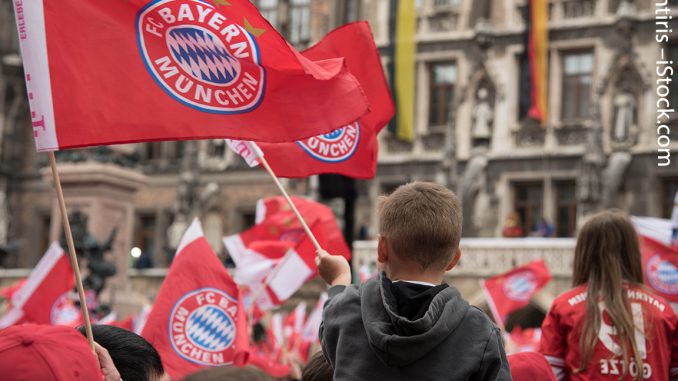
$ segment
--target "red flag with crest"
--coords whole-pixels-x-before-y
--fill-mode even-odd
[[[368,110],[367,101],[358,82],[339,57],[314,61],[295,50],[262,16],[249,0],[210,1],[206,0],[143,0],[121,1],[81,0],[14,0],[14,4],[37,150],[42,151],[97,145],[162,140],[229,138],[270,142],[293,141],[328,132],[357,120]]]
[[[337,57],[345,57],[347,66],[359,81],[370,103],[370,110],[358,120],[331,132],[295,142],[274,144],[260,143],[259,146],[266,156],[272,169],[278,176],[294,178],[326,173],[335,173],[356,178],[371,178],[375,176],[378,148],[377,135],[392,118],[395,112],[393,101],[384,75],[380,57],[374,41],[368,22],[355,22],[340,27],[331,32],[317,44],[303,52],[304,57],[314,60],[329,59]]]
[[[645,283],[672,304],[678,303],[678,248],[671,247],[657,241],[647,236],[639,235],[640,241]]]
[[[503,325],[509,314],[528,305],[532,296],[550,281],[551,275],[546,265],[543,260],[536,260],[525,265],[517,267],[508,272],[488,279],[481,282],[482,287],[491,310],[498,324]]]
[[[247,361],[248,351],[248,330],[246,317],[239,289],[204,237],[197,218],[188,229],[181,240],[176,256],[159,291],[144,328],[142,334],[160,353],[166,371],[174,379],[178,379],[203,367],[231,365],[230,364],[242,365]]]
[[[12,307],[0,320],[0,329],[23,322],[28,322],[38,324],[67,325],[74,326],[81,322],[80,310],[71,299],[70,294],[74,285],[73,271],[68,257],[58,243],[54,241],[31,273],[22,287],[13,294],[11,303]]]

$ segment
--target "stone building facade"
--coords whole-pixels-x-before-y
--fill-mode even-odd
[[[655,128],[657,63],[662,50],[678,64],[678,27],[668,43],[656,43],[654,0],[550,0],[548,68],[549,117],[541,126],[525,117],[521,102],[526,85],[520,63],[523,52],[526,0],[417,0],[417,31],[415,140],[410,143],[398,141],[386,129],[380,136],[379,163],[375,180],[356,182],[356,231],[362,239],[375,234],[377,196],[411,180],[437,181],[455,189],[463,200],[465,217],[464,235],[470,237],[500,237],[506,216],[516,210],[528,235],[542,218],[553,224],[558,237],[572,237],[587,214],[608,207],[617,207],[638,215],[667,217],[678,185],[678,158],[669,166],[659,166],[657,133]],[[168,233],[181,207],[177,201],[187,195],[202,202],[192,213],[201,217],[209,241],[222,253],[221,236],[239,231],[253,224],[255,203],[261,197],[278,194],[266,172],[248,168],[219,141],[162,142],[77,151],[60,155],[60,160],[81,163],[101,161],[145,175],[141,185],[129,197],[133,215],[110,223],[120,229],[115,255],[127,258],[133,246],[150,255],[156,267],[165,267],[171,259],[171,238]],[[0,266],[28,268],[34,265],[50,241],[58,237],[61,226],[56,217],[52,187],[41,172],[46,166],[46,155],[35,153],[10,0],[0,0],[0,247],[7,249]],[[332,28],[352,20],[368,19],[386,66],[388,62],[390,0],[256,0],[261,11],[290,41],[303,48],[318,40]],[[294,193],[318,198],[321,180],[315,178],[286,181]],[[673,131],[669,148],[678,152],[678,127],[674,113],[668,124]],[[326,200],[341,216],[345,211],[341,201]],[[678,104],[678,86],[670,85],[672,104]],[[101,240],[107,237],[108,229],[89,229]],[[678,18],[678,5],[673,5],[673,15]]]

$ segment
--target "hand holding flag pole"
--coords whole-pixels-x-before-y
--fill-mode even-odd
[[[255,166],[260,163],[273,179],[279,189],[305,231],[310,238],[318,253],[319,253],[323,250],[319,243],[306,222],[300,213],[277,176],[272,169],[264,156],[262,151],[255,142],[249,141],[234,140],[226,139],[226,141],[230,148],[238,154],[251,166]]]
[[[75,284],[78,292],[82,314],[84,322],[87,338],[92,351],[96,351],[93,338],[92,327],[87,306],[85,293],[80,272],[75,249],[63,193],[57,168],[55,156],[54,152],[50,150],[49,155],[51,168],[60,211],[62,217],[62,221],[67,243],[71,264],[75,278]]]

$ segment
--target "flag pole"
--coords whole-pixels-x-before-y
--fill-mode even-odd
[[[80,302],[87,338],[92,351],[95,351],[93,336],[92,327],[87,306],[86,298],[76,254],[70,225],[63,193],[59,176],[54,152],[50,150],[49,155],[51,168],[60,211],[65,235],[67,243],[71,265],[75,276],[75,283],[79,296]]]
[[[321,246],[314,235],[306,222],[296,207],[296,206],[281,183],[276,175],[273,171],[262,153],[258,150],[257,146],[257,155],[260,162],[265,169],[273,179],[275,183],[278,187],[292,210],[301,224],[305,231],[308,235],[312,241],[318,253],[323,250]]]

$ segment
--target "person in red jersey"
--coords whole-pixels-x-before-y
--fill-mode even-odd
[[[620,211],[606,211],[593,216],[581,229],[575,250],[573,277],[574,288],[557,297],[543,323],[540,351],[547,358],[558,380],[583,381],[606,380],[661,381],[678,380],[678,318],[668,303],[644,286],[639,245],[637,234],[628,217]]]

